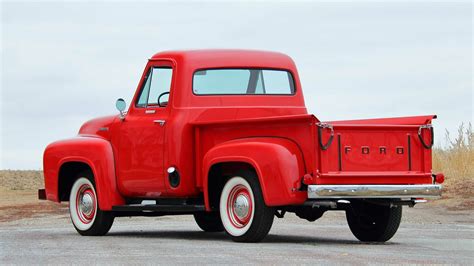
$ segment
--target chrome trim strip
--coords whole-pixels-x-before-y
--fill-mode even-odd
[[[433,198],[437,198],[441,197],[442,186],[437,184],[428,184],[424,185],[308,185],[308,198],[312,199],[316,198],[335,199],[360,198]]]

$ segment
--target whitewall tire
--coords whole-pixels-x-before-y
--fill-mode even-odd
[[[257,242],[262,240],[268,233],[272,225],[275,212],[274,208],[266,206],[263,197],[258,179],[254,173],[250,171],[243,171],[240,174],[229,179],[224,186],[220,197],[219,208],[222,224],[226,232],[231,236],[234,241],[241,242]]]
[[[254,198],[252,190],[248,182],[241,177],[234,177],[227,182],[222,190],[220,202],[220,213],[222,222],[225,229],[231,236],[241,236],[247,232],[253,220],[254,214]]]
[[[90,179],[86,177],[79,177],[74,183],[70,191],[69,208],[71,220],[76,230],[82,235],[103,235],[107,233],[112,225],[114,218],[112,213],[101,211],[99,207],[97,194],[94,185]]]
[[[80,177],[74,184],[71,190],[70,197],[70,213],[71,219],[74,225],[77,229],[82,231],[86,231],[91,228],[94,221],[95,221],[97,209],[97,198],[95,190],[93,185],[91,181],[86,178]]]

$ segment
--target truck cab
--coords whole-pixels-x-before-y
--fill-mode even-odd
[[[160,52],[149,59],[127,111],[124,99],[117,100],[116,104],[119,114],[93,119],[82,125],[77,136],[49,144],[44,153],[45,190],[40,190],[40,197],[56,202],[69,201],[71,218],[75,228],[81,235],[102,235],[108,232],[116,216],[155,216],[181,214],[193,215],[199,227],[205,231],[226,231],[234,241],[255,242],[262,240],[270,230],[274,217],[283,218],[286,212],[294,212],[297,216],[313,222],[329,210],[345,210],[349,226],[356,237],[363,241],[388,241],[399,227],[403,205],[412,206],[427,199],[440,197],[444,175],[431,172],[431,149],[433,141],[432,115],[407,117],[323,122],[307,112],[296,66],[291,58],[281,53],[243,50],[194,50]]]

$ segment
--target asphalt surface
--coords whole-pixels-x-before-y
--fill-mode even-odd
[[[344,213],[340,212],[327,213],[318,221],[311,223],[290,214],[283,219],[276,219],[269,236],[261,243],[252,244],[234,243],[223,233],[207,233],[200,231],[191,216],[172,216],[153,218],[140,217],[128,218],[117,218],[109,234],[102,237],[84,237],[76,234],[63,207],[62,213],[45,214],[39,217],[23,219],[0,223],[0,264],[104,264],[277,264],[324,264],[328,263],[359,264],[409,263],[414,264],[434,263],[453,264],[474,264],[474,226],[472,222],[472,216],[456,215],[440,219],[423,210],[404,209],[404,217],[401,227],[392,240],[382,244],[361,243],[353,237],[346,223]]]

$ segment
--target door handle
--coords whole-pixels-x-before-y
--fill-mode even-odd
[[[155,120],[152,122],[160,124],[160,126],[164,126],[164,125],[166,121],[164,120]]]

